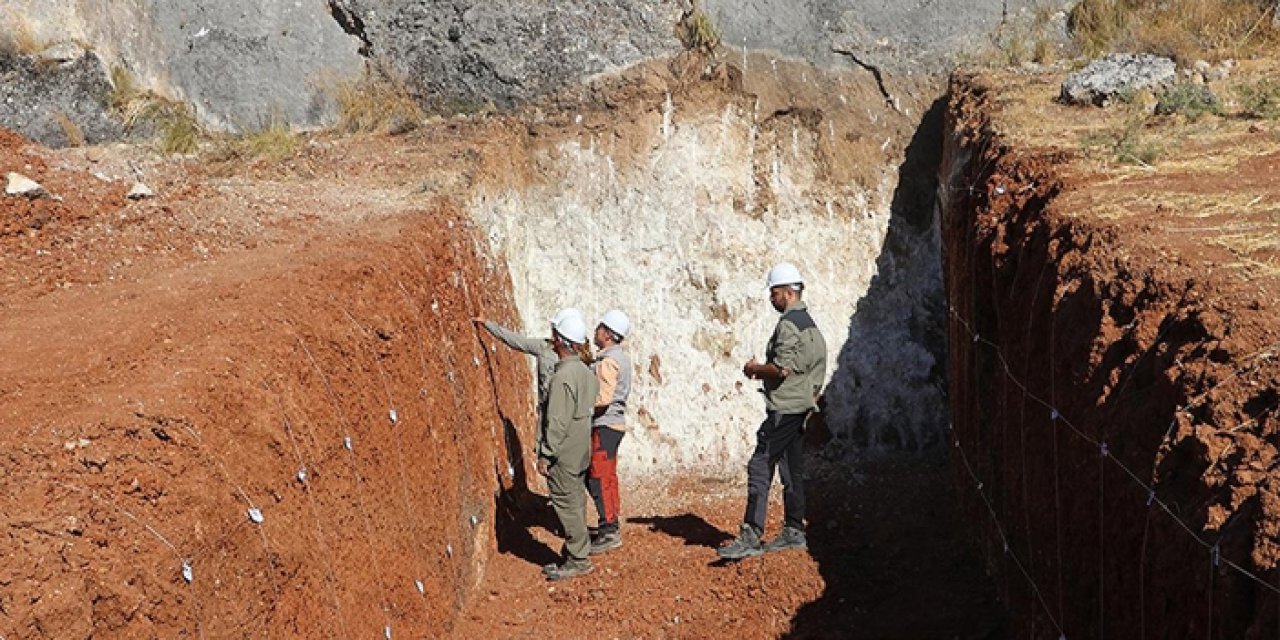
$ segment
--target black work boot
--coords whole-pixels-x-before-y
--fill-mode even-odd
[[[743,523],[737,538],[728,544],[716,550],[721,559],[735,560],[762,555],[764,552],[760,540],[759,533],[751,524]]]
[[[794,527],[786,526],[782,530],[774,539],[763,545],[764,552],[768,552],[779,551],[789,549],[799,549],[803,550],[807,549],[807,541],[803,531]]]
[[[588,559],[579,560],[569,559],[560,565],[544,570],[547,581],[558,581],[576,577],[588,574],[592,572],[594,568],[592,562]]]

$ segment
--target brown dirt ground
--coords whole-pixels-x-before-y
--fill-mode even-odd
[[[691,83],[680,79],[681,62],[640,70],[605,92],[551,101],[536,115],[438,121],[404,138],[315,136],[286,161],[222,167],[158,159],[144,149],[121,147],[47,151],[0,132],[0,172],[16,170],[40,181],[61,200],[0,199],[0,546],[0,638],[248,637],[382,637],[388,625],[396,637],[522,637],[539,634],[659,637],[1004,638],[998,602],[962,538],[943,460],[928,457],[863,461],[853,474],[820,467],[811,485],[812,551],[719,566],[712,549],[734,530],[744,495],[738,480],[696,478],[627,492],[626,547],[601,560],[601,570],[579,581],[550,588],[537,571],[558,546],[523,452],[532,438],[528,369],[518,356],[478,341],[469,317],[513,318],[505,265],[491,259],[448,196],[463,200],[475,187],[530,181],[532,149],[557,136],[591,135],[607,126],[651,128],[668,90],[717,114],[727,99],[751,104],[742,79],[726,72]],[[840,160],[894,154],[877,134],[840,137],[829,150],[831,179],[876,181],[870,163]],[[782,84],[759,90],[763,113],[788,113],[797,92],[817,92],[832,111],[836,100],[800,73],[773,74]],[[847,117],[864,123],[863,106],[884,107],[872,81],[839,85],[855,102]],[[135,175],[142,175],[160,197],[135,203],[122,199]],[[888,131],[902,134],[910,119],[894,117]],[[251,523],[248,509],[260,509],[264,522]]]
[[[991,562],[1001,568],[1018,635],[1084,637],[1274,637],[1280,593],[1276,591],[1280,502],[1274,467],[1280,454],[1280,383],[1277,252],[1280,248],[1280,125],[1240,117],[1229,101],[1226,115],[1189,122],[1179,116],[1145,118],[1126,106],[1107,110],[1067,107],[1055,101],[1061,73],[957,74],[952,87],[946,237],[949,298],[957,316],[951,325],[953,419],[1000,521],[1041,592],[1032,590],[1005,550],[969,477],[959,474],[968,521],[981,522]],[[1150,166],[1122,163],[1090,142],[1124,133],[1162,150]],[[1244,64],[1230,82],[1243,85],[1275,72],[1274,62]],[[1184,532],[1115,461],[1125,465],[1201,539]],[[1056,423],[1041,400],[1058,409],[1084,437]],[[1262,577],[1262,585],[1228,567],[1227,560]],[[1211,563],[1213,544],[1219,547],[1223,562]],[[1110,461],[1099,454],[1102,441],[1108,444]],[[1230,97],[1231,85],[1214,87]]]

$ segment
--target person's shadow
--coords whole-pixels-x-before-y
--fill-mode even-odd
[[[540,528],[558,535],[562,534],[559,521],[547,497],[534,492],[529,486],[519,430],[509,418],[502,416],[503,430],[507,448],[508,462],[513,473],[511,488],[500,492],[496,499],[496,532],[498,552],[515,555],[539,567],[561,561],[561,554],[533,536],[533,529]]]
[[[627,518],[629,523],[648,525],[651,531],[663,533],[671,537],[683,539],[686,546],[699,546],[711,548],[717,548],[727,541],[732,540],[732,536],[713,526],[701,517],[690,513],[675,516],[653,516],[634,518]]]

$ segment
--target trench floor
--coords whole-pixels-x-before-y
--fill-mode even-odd
[[[597,559],[595,573],[570,581],[549,584],[540,577],[539,565],[553,560],[560,544],[550,510],[531,509],[504,537],[502,551],[490,561],[484,583],[463,615],[454,637],[742,638],[997,639],[1006,637],[1001,601],[956,517],[952,468],[944,450],[918,455],[894,454],[838,468],[827,464],[809,471],[809,552],[783,552],[729,564],[718,561],[714,550],[737,530],[746,490],[740,478],[681,478],[662,488],[624,487],[624,546]],[[781,526],[780,488],[775,482],[769,536]]]

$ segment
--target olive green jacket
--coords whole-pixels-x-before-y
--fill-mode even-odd
[[[527,337],[510,330],[492,321],[485,321],[484,326],[493,336],[510,348],[535,357],[537,368],[538,406],[540,410],[545,406],[551,377],[558,359],[548,339]]]
[[[546,459],[554,466],[561,466],[567,471],[573,473],[583,473],[589,466],[591,450],[591,423],[598,386],[595,374],[577,357],[571,355],[559,360],[550,379],[546,409],[543,422],[543,432],[538,451],[539,458]]]
[[[825,382],[827,347],[823,336],[810,315],[804,302],[800,301],[784,310],[766,349],[767,361],[789,371],[785,378],[764,380],[764,392],[767,409],[786,414],[805,413],[814,408],[816,399]]]

